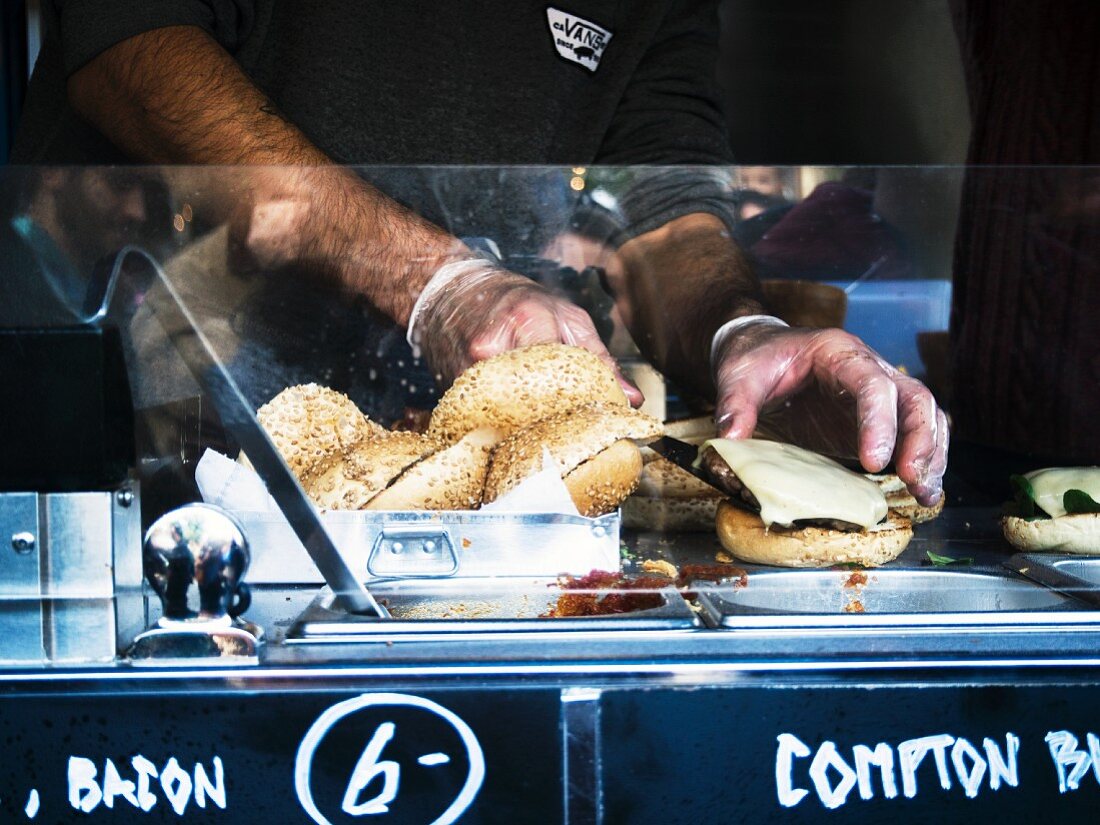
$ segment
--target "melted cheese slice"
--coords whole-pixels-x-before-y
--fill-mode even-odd
[[[760,515],[765,524],[788,526],[801,519],[835,519],[870,528],[887,516],[888,508],[884,495],[876,483],[820,455],[798,447],[771,441],[751,439],[741,440],[713,439],[703,445],[713,447],[760,504]]]
[[[1063,505],[1063,497],[1066,490],[1075,489],[1085,492],[1096,501],[1100,501],[1100,467],[1078,467],[1074,468],[1047,468],[1024,474],[1032,486],[1035,496],[1035,502],[1041,509],[1053,518],[1064,516],[1067,512]]]

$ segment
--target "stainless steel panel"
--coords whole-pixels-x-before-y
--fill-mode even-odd
[[[0,660],[13,663],[109,661],[144,628],[144,610],[141,596],[140,511],[136,490],[128,489],[126,496],[114,491],[49,494],[0,494],[0,529],[6,532],[0,547]],[[11,547],[12,533],[26,533],[33,537],[33,546],[21,554]]]
[[[113,600],[109,598],[89,599],[78,599],[66,598],[43,601],[43,634],[47,658],[54,663],[109,661],[116,655],[116,638]]]
[[[47,545],[45,549],[42,581],[43,595],[64,598],[110,598],[113,594],[112,492],[90,492],[47,495],[41,497],[43,514],[46,522]]]
[[[40,529],[38,513],[38,496],[33,493],[0,493],[0,599],[12,596],[37,596],[40,592],[39,560],[45,540]]]
[[[116,629],[116,643],[119,650],[125,650],[137,635],[146,628],[143,593],[143,575],[141,549],[142,538],[141,523],[140,488],[135,484],[118,491],[113,495],[111,507]]]
[[[0,601],[0,664],[16,663],[20,664],[43,663],[46,658],[42,635],[42,605],[38,599],[5,599]]]

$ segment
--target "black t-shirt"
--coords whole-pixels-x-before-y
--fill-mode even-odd
[[[570,0],[559,7],[529,0],[478,0],[471,2],[320,0],[49,0],[43,4],[44,38],[13,153],[14,162],[100,163],[125,161],[125,157],[66,104],[66,77],[115,43],[142,32],[170,25],[193,25],[204,29],[232,54],[249,77],[316,145],[338,162],[357,165],[400,164],[711,165],[729,163],[729,150],[715,82],[718,22],[713,0]],[[644,231],[689,211],[708,211],[732,223],[723,184],[705,172],[681,173],[671,185],[666,175],[649,187],[644,180],[628,203],[634,231]],[[447,203],[420,177],[405,175],[391,181],[390,194],[459,234],[478,234],[475,227],[454,226],[450,216],[472,213]],[[505,175],[497,188],[481,189],[482,201],[509,202],[515,208],[538,211],[537,194],[509,191]]]

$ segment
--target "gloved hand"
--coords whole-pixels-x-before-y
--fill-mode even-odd
[[[721,437],[750,438],[759,423],[768,434],[834,457],[858,457],[866,471],[879,472],[894,458],[898,475],[922,505],[931,505],[940,499],[948,449],[948,423],[929,390],[920,382],[899,372],[858,338],[838,329],[789,328],[777,319],[761,317],[718,330],[712,351],[712,366],[717,392],[716,420]]]
[[[474,259],[449,263],[440,268],[425,287],[413,308],[408,327],[408,340],[415,352],[420,351],[445,386],[473,363],[515,348],[541,343],[563,343],[582,347],[594,353],[613,370],[632,405],[637,406],[644,400],[640,391],[625,379],[597,334],[591,319],[585,311],[526,278],[503,269],[486,260]]]

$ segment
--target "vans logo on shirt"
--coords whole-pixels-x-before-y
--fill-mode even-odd
[[[602,56],[612,36],[611,32],[592,22],[567,12],[551,7],[547,7],[547,17],[551,35],[558,55],[567,60],[578,64],[591,72],[595,72]]]

